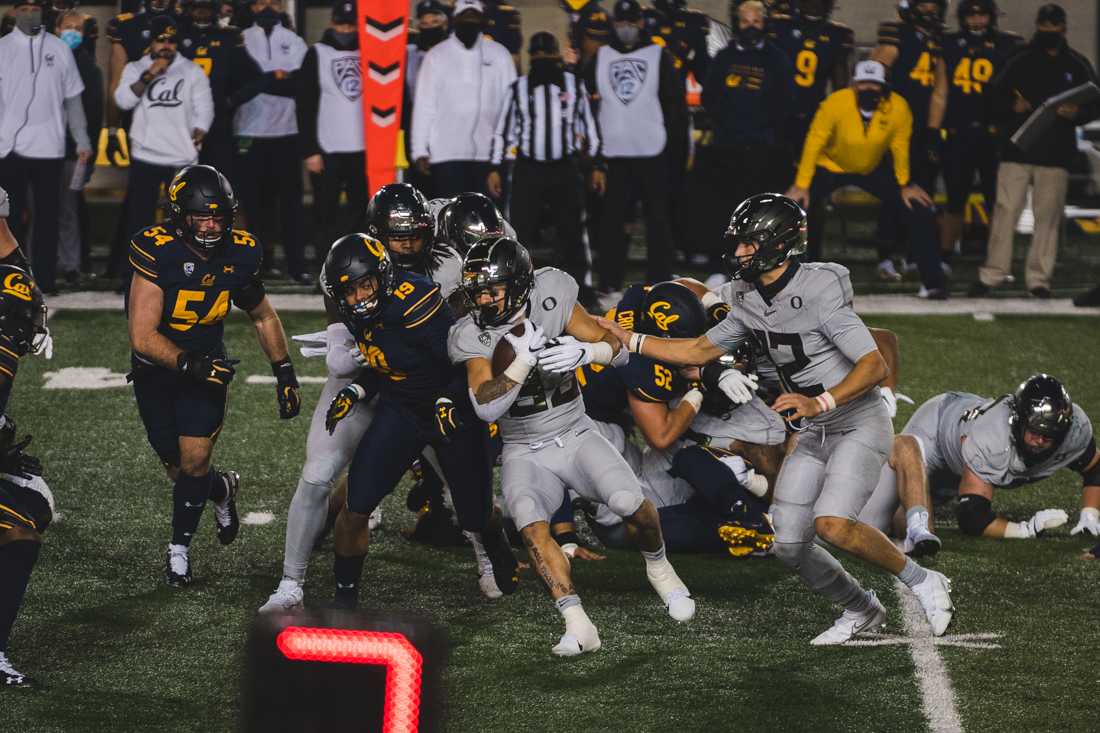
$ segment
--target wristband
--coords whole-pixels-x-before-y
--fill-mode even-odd
[[[605,366],[611,363],[615,354],[611,345],[605,341],[600,341],[593,344],[591,349],[592,359],[592,363]]]
[[[646,338],[645,334],[632,333],[627,344],[627,350],[632,353],[640,353],[643,345]]]
[[[289,369],[292,375],[293,373],[293,366],[289,356],[277,362],[271,362],[272,375],[278,379],[284,371]]]
[[[713,292],[708,290],[701,298],[701,303],[703,306],[704,310],[709,310],[712,306],[717,305],[722,303],[721,298]]]
[[[820,412],[824,413],[836,408],[836,402],[830,392],[825,391],[815,398],[820,408]]]
[[[685,393],[681,399],[681,403],[686,403],[692,406],[696,414],[700,412],[703,400],[703,394],[698,388],[693,388],[686,393]]]
[[[554,540],[560,545],[563,546],[568,544],[579,545],[581,541],[579,537],[575,531],[568,531],[554,536]]]
[[[517,358],[504,370],[503,375],[517,384],[523,384],[526,380],[533,366],[525,362],[521,359]]]
[[[353,382],[348,385],[356,394],[356,401],[363,400],[366,396],[366,391],[364,387],[355,382]]]

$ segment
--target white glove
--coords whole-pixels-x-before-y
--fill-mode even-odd
[[[725,369],[718,378],[718,385],[722,392],[736,405],[748,403],[752,398],[758,387],[758,377],[755,373],[747,375],[736,369]]]
[[[291,340],[296,343],[301,344],[301,348],[328,348],[328,335],[326,330],[306,334],[292,335]]]
[[[34,355],[42,355],[47,360],[51,360],[53,355],[53,344],[52,337],[47,326],[44,333],[36,336],[32,346]]]
[[[1079,521],[1075,527],[1071,532],[1071,537],[1082,533],[1086,533],[1094,536],[1100,536],[1100,510],[1093,508],[1083,508],[1080,513]]]
[[[6,190],[0,187],[0,218],[7,218],[10,213],[10,199]]]
[[[546,372],[557,373],[565,373],[570,372],[577,368],[597,361],[605,364],[609,360],[610,345],[603,341],[594,343],[577,341],[573,336],[564,335],[550,341],[548,346],[539,355],[538,361],[540,369]]]
[[[897,403],[898,401],[892,389],[888,387],[881,387],[880,390],[881,397],[886,407],[888,414],[891,419],[895,418],[897,413]]]
[[[1039,511],[1029,520],[1025,524],[1029,537],[1036,537],[1046,530],[1056,528],[1065,525],[1068,521],[1068,515],[1064,510],[1058,509],[1045,509]]]
[[[541,327],[535,325],[529,320],[524,320],[524,332],[518,336],[507,333],[503,336],[513,348],[517,359],[532,368],[537,364],[538,354],[546,344],[546,339]]]

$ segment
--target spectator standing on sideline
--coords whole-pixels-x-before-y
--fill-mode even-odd
[[[402,126],[405,132],[405,152],[408,160],[414,160],[411,148],[411,125],[413,117],[412,111],[420,65],[427,52],[445,40],[449,31],[449,8],[439,0],[422,0],[416,4],[416,18],[414,30],[410,33],[406,56],[405,89],[404,102],[402,106]],[[405,171],[405,181],[422,191],[430,191],[430,179],[414,166]]]
[[[237,108],[234,120],[241,199],[251,229],[265,245],[265,278],[277,277],[279,273],[275,267],[273,223],[277,220],[281,223],[281,240],[286,260],[286,269],[291,279],[300,284],[310,285],[314,278],[305,265],[303,231],[303,193],[295,96],[297,91],[296,76],[308,51],[308,45],[294,32],[280,23],[283,9],[281,0],[256,0],[252,5],[253,25],[242,33],[246,51],[264,75],[264,91]],[[356,69],[354,82],[357,86],[360,80]]]
[[[482,0],[484,11],[484,24],[483,28],[486,38],[494,40],[504,46],[512,56],[516,69],[520,69],[520,56],[523,44],[522,23],[520,12],[514,5],[498,0]]]
[[[343,233],[363,230],[365,213],[368,200],[362,106],[362,82],[360,72],[359,38],[356,27],[356,8],[354,0],[338,0],[333,6],[330,25],[320,40],[308,49],[298,75],[297,113],[300,153],[309,172],[315,175],[314,206],[321,216],[322,228],[314,241],[316,258],[323,260],[330,244]],[[350,221],[340,213],[340,192],[346,192]]]
[[[414,100],[411,149],[415,164],[421,174],[431,175],[432,198],[449,197],[465,191],[484,192],[488,173],[491,143],[497,117],[516,74],[515,64],[506,48],[483,35],[484,9],[480,0],[458,0],[455,5],[452,35],[429,51],[421,63]]]
[[[200,67],[177,52],[178,28],[171,16],[155,17],[150,26],[151,40],[148,53],[139,60],[128,63],[123,70],[114,98],[120,110],[134,110],[131,131],[131,159],[127,190],[127,231],[136,232],[154,220],[160,189],[169,182],[180,168],[196,163],[202,139],[213,121],[214,107],[208,79]]]
[[[556,230],[557,265],[570,274],[582,288],[582,301],[594,302],[588,284],[590,257],[581,234],[584,184],[577,159],[583,147],[593,159],[599,153],[599,138],[584,85],[573,73],[565,71],[558,41],[550,32],[541,31],[532,35],[529,44],[530,72],[513,82],[495,130],[487,187],[491,195],[499,200],[504,195],[502,164],[516,150],[512,181],[509,217],[521,243],[530,248],[536,243],[543,207],[549,207]],[[597,169],[592,173],[595,179],[602,179],[603,172]]]
[[[979,271],[979,279],[971,288],[971,295],[982,296],[1001,284],[1011,272],[1014,231],[1030,185],[1035,223],[1025,271],[1025,284],[1032,297],[1049,299],[1068,184],[1068,170],[1076,151],[1076,126],[1085,124],[1100,116],[1100,104],[1091,104],[1083,107],[1069,103],[1058,106],[1055,123],[1026,151],[1011,143],[1010,137],[1046,99],[1098,78],[1086,58],[1068,46],[1066,39],[1067,15],[1061,6],[1051,3],[1042,6],[1037,13],[1036,30],[1028,47],[1012,58],[993,82],[991,109],[1002,138],[1001,161],[998,170],[996,204],[992,218],[986,261]]]
[[[945,137],[943,160],[943,175],[948,199],[941,225],[941,245],[943,258],[949,258],[962,235],[964,212],[977,172],[987,211],[992,216],[995,200],[997,160],[997,145],[989,114],[990,82],[1011,56],[1018,51],[1024,40],[1016,34],[999,31],[997,27],[998,8],[994,0],[963,0],[958,7],[959,30],[944,37],[943,56],[946,77],[949,81],[948,102],[944,121]]]
[[[911,178],[909,166],[909,138],[914,120],[905,101],[898,93],[886,91],[886,71],[880,62],[868,60],[857,64],[852,87],[834,92],[823,102],[812,122],[803,150],[795,182],[786,195],[815,216],[809,220],[809,238],[819,240],[823,233],[822,209],[808,206],[816,200],[824,199],[841,186],[856,186],[876,197],[883,204],[894,203],[908,215],[905,222],[912,238],[922,280],[922,297],[945,300],[948,296],[940,263],[938,241],[930,196]]]
[[[698,151],[691,199],[696,208],[691,218],[694,227],[692,239],[705,251],[717,252],[724,225],[736,204],[755,194],[783,190],[790,184],[794,158],[783,136],[794,101],[794,71],[790,61],[780,48],[767,40],[765,29],[765,7],[756,0],[747,0],[738,7],[737,28],[729,43],[711,62],[703,85],[702,102],[713,123],[713,143]]]
[[[87,137],[89,141],[98,141],[104,112],[103,72],[96,66],[94,55],[85,45],[84,31],[86,15],[69,9],[58,14],[56,26],[57,35],[72,51],[84,89],[81,95],[81,101],[86,121]],[[84,234],[80,214],[83,203],[83,190],[73,191],[70,186],[79,158],[76,142],[70,134],[66,134],[66,158],[59,191],[59,217],[58,272],[69,284],[77,282],[81,270]],[[94,171],[94,165],[90,157],[86,163],[85,184]]]
[[[16,0],[16,29],[0,40],[0,186],[9,193],[11,230],[18,241],[26,243],[26,216],[28,187],[33,190],[35,205],[34,235],[31,247],[31,260],[36,281],[46,293],[56,292],[56,271],[58,248],[58,194],[63,176],[66,126],[75,140],[78,158],[87,163],[91,158],[91,148],[81,96],[84,88],[73,53],[67,45],[43,26],[44,1],[40,0]]]
[[[633,192],[640,192],[645,221],[648,251],[645,281],[658,283],[671,277],[669,160],[681,157],[668,151],[688,144],[687,113],[683,82],[670,53],[642,35],[644,22],[638,0],[617,0],[613,13],[613,32],[609,45],[601,47],[585,71],[584,81],[592,96],[593,112],[597,120],[603,154],[607,161],[606,191],[599,238],[600,289],[609,295],[621,290],[625,275],[627,240],[623,229]]]

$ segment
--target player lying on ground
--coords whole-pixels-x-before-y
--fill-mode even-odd
[[[351,234],[336,240],[325,259],[321,283],[366,357],[366,367],[334,397],[327,411],[326,428],[331,433],[361,404],[379,395],[373,416],[357,446],[349,468],[347,502],[335,526],[335,556],[336,603],[351,608],[358,604],[358,588],[369,541],[369,516],[428,445],[433,446],[444,481],[450,486],[461,528],[482,535],[500,591],[510,594],[518,583],[516,563],[493,506],[487,426],[474,419],[464,395],[462,372],[447,359],[447,334],[455,320],[436,283],[420,275],[395,268],[384,244],[365,234]]]
[[[1034,538],[1046,530],[1066,524],[1068,517],[1063,509],[1043,509],[1026,521],[1011,521],[995,514],[991,506],[995,489],[1013,488],[1037,482],[1066,467],[1082,474],[1083,494],[1079,521],[1071,533],[1100,536],[1100,457],[1086,413],[1071,401],[1068,393],[1058,380],[1040,373],[1023,382],[1014,393],[992,399],[962,392],[947,392],[930,399],[915,412],[894,442],[889,461],[883,468],[875,491],[860,515],[862,521],[905,538],[904,551],[913,556],[936,554],[942,541],[931,532],[933,492],[959,496],[957,516],[960,529],[968,535],[995,538]]]
[[[602,502],[626,521],[632,538],[645,559],[648,578],[674,619],[685,621],[694,616],[695,604],[667,558],[656,510],[645,498],[637,479],[620,454],[596,430],[586,414],[573,370],[590,363],[618,366],[627,359],[616,340],[577,304],[578,285],[568,274],[553,268],[534,269],[526,249],[512,238],[491,238],[478,241],[467,253],[463,268],[463,287],[472,311],[455,325],[448,340],[452,361],[465,365],[469,392],[478,416],[487,422],[497,421],[503,441],[501,487],[510,515],[521,533],[532,562],[566,621],[566,631],[552,651],[566,657],[597,650],[601,644],[597,629],[584,610],[571,580],[568,560],[550,535],[549,520],[562,503],[567,486],[590,500]]]
[[[919,598],[935,635],[944,634],[953,614],[947,577],[924,569],[902,554],[880,531],[856,519],[869,497],[890,451],[893,430],[877,386],[888,369],[869,332],[852,308],[852,292],[847,269],[827,262],[802,264],[791,257],[806,250],[806,215],[791,199],[771,193],[748,198],[734,212],[726,233],[726,261],[733,279],[731,310],[724,321],[696,339],[660,339],[613,328],[630,350],[670,363],[701,366],[734,351],[751,336],[766,346],[785,390],[772,405],[798,433],[780,471],[774,494],[775,554],[812,589],[845,608],[843,614],[832,627],[813,640],[813,644],[840,644],[859,632],[885,623],[885,610],[873,593],[865,590],[827,551],[814,542],[815,535],[899,577]],[[755,390],[756,382],[744,376],[726,375]]]
[[[235,503],[240,478],[235,471],[217,472],[211,465],[212,450],[221,432],[235,361],[228,358],[223,340],[224,322],[232,303],[248,314],[275,377],[280,419],[294,418],[300,410],[299,388],[281,322],[266,296],[261,276],[262,246],[247,232],[233,227],[238,202],[227,179],[211,166],[195,165],[182,169],[168,186],[168,216],[164,224],[149,227],[134,234],[128,252],[133,273],[128,296],[128,317],[134,394],[149,441],[174,484],[171,540],[166,555],[165,579],[169,586],[182,587],[192,583],[189,547],[207,501],[214,502],[217,537],[224,546],[234,541],[240,527]]]

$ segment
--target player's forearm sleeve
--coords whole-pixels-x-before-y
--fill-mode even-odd
[[[488,423],[494,422],[504,415],[516,400],[522,385],[517,385],[499,397],[484,404],[479,403],[473,390],[469,390],[470,401],[478,417]]]
[[[75,142],[77,151],[90,150],[91,145],[87,129],[87,120],[84,112],[81,95],[65,98],[64,105],[67,127]]]

